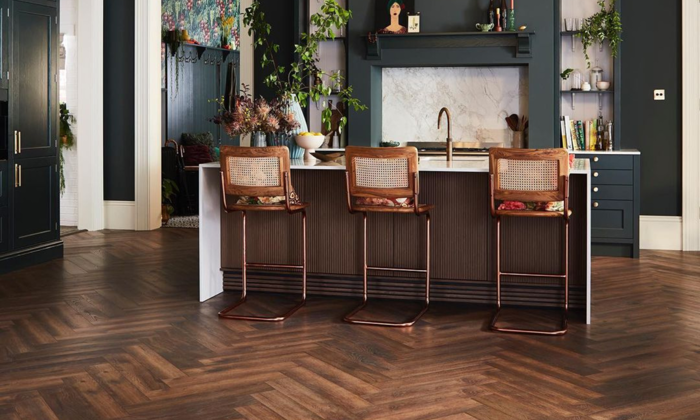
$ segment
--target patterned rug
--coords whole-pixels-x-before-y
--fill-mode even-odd
[[[199,219],[198,215],[193,216],[172,216],[168,223],[163,225],[162,227],[169,228],[191,228],[195,229],[199,228]]]

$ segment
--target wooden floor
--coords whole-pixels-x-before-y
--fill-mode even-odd
[[[346,325],[338,319],[358,302],[345,299],[312,298],[306,307],[283,325],[218,320],[216,312],[237,297],[228,295],[200,305],[197,298],[197,230],[165,229],[149,233],[82,233],[66,237],[66,259],[0,277],[0,418],[15,419],[179,418],[184,419],[524,419],[700,419],[700,253],[644,252],[640,260],[598,258],[594,263],[594,322],[591,327],[575,323],[566,337],[556,338],[494,334],[483,330],[492,311],[467,305],[436,304],[413,329],[385,329]]]

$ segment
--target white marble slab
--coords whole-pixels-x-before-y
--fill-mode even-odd
[[[453,139],[457,141],[490,143],[500,143],[509,148],[512,142],[512,132],[508,129],[505,119],[510,114],[527,115],[529,93],[527,67],[421,67],[417,68],[384,68],[382,78],[382,141],[446,141],[447,131],[436,129],[439,110],[443,107],[449,108],[452,115]]]

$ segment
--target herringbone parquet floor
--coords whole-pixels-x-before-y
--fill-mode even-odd
[[[15,419],[330,419],[634,419],[699,419],[700,409],[700,253],[644,252],[641,260],[597,258],[594,263],[594,324],[589,327],[576,322],[566,337],[556,338],[494,334],[484,330],[491,309],[466,305],[438,304],[412,329],[385,329],[345,325],[338,319],[358,302],[346,299],[312,298],[308,305],[283,325],[218,320],[215,312],[236,298],[228,295],[202,305],[197,302],[197,239],[195,230],[166,229],[148,233],[86,232],[66,238],[66,259],[0,277],[0,418]]]

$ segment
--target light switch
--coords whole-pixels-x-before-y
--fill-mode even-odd
[[[657,101],[665,101],[665,89],[656,89],[658,90],[654,90],[654,100]]]

